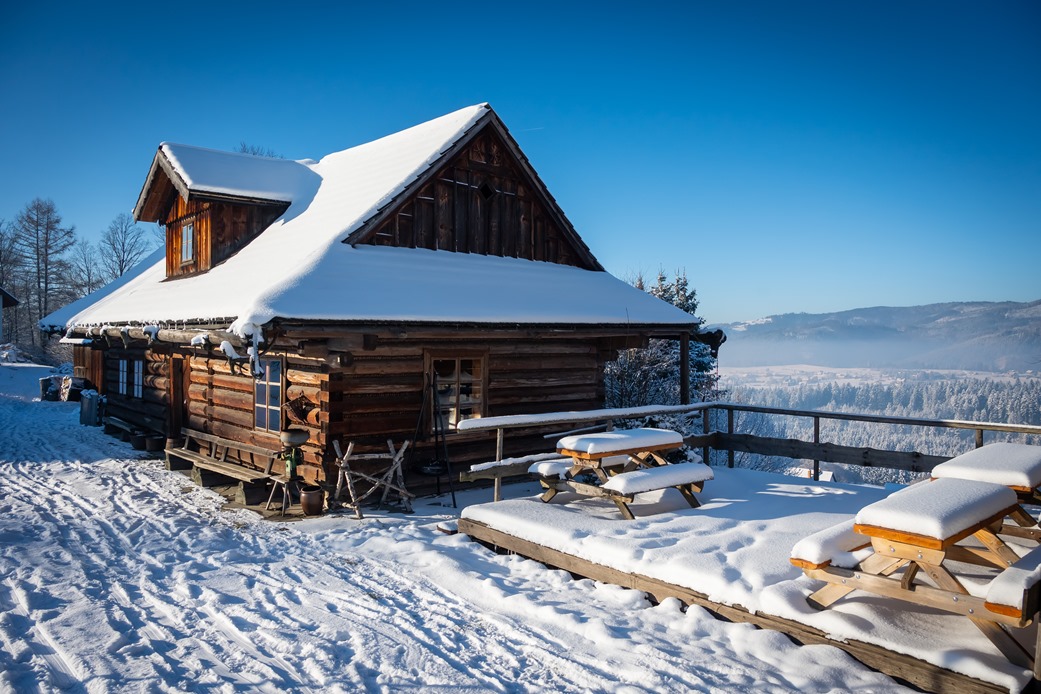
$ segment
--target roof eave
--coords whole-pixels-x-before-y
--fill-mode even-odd
[[[140,222],[152,222],[159,223],[163,221],[158,214],[147,214],[146,207],[161,170],[183,199],[187,200],[190,193],[189,186],[178,173],[160,145],[155,156],[133,212],[134,220]]]

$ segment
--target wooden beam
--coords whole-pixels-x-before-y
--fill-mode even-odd
[[[948,456],[927,455],[916,452],[902,452],[844,446],[828,443],[814,443],[788,439],[761,437],[751,435],[716,432],[714,448],[771,456],[779,456],[797,459],[815,460],[871,467],[881,467],[921,472],[928,472],[936,465],[949,459]]]

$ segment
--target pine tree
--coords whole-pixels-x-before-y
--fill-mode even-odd
[[[647,348],[621,350],[617,360],[608,364],[605,370],[606,401],[609,407],[629,407],[656,404],[678,404],[680,400],[680,347],[678,342],[673,340],[651,339]],[[641,273],[631,282],[634,286],[676,306],[698,320],[696,314],[698,303],[695,291],[689,287],[685,271],[678,271],[672,281],[663,270],[659,270],[653,286],[646,288]],[[701,400],[714,399],[719,395],[717,389],[718,377],[715,372],[716,362],[706,345],[691,342],[689,352],[689,359],[692,393]]]

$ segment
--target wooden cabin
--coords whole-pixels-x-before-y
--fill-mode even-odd
[[[609,275],[583,242],[495,112],[482,103],[375,141],[314,160],[291,161],[164,143],[158,149],[133,212],[136,219],[165,226],[166,245],[134,271],[107,287],[45,318],[40,324],[75,343],[75,370],[106,395],[108,414],[175,439],[183,426],[272,450],[280,449],[278,433],[289,426],[308,430],[304,474],[309,481],[334,481],[332,441],[355,442],[356,450],[386,450],[386,440],[417,439],[413,467],[434,455],[431,431],[440,416],[453,464],[493,457],[494,439],[455,431],[455,424],[468,418],[603,407],[604,366],[620,349],[644,345],[651,337],[687,341],[696,334],[699,320]],[[512,438],[508,455],[547,450],[549,444],[535,433]]]

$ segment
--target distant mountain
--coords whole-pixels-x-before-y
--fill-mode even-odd
[[[720,352],[720,362],[728,366],[761,366],[797,364],[843,367],[964,369],[986,371],[1041,371],[1041,302],[973,302],[937,304],[909,307],[874,307],[822,314],[783,314],[747,322],[709,326],[723,329],[729,337]]]

